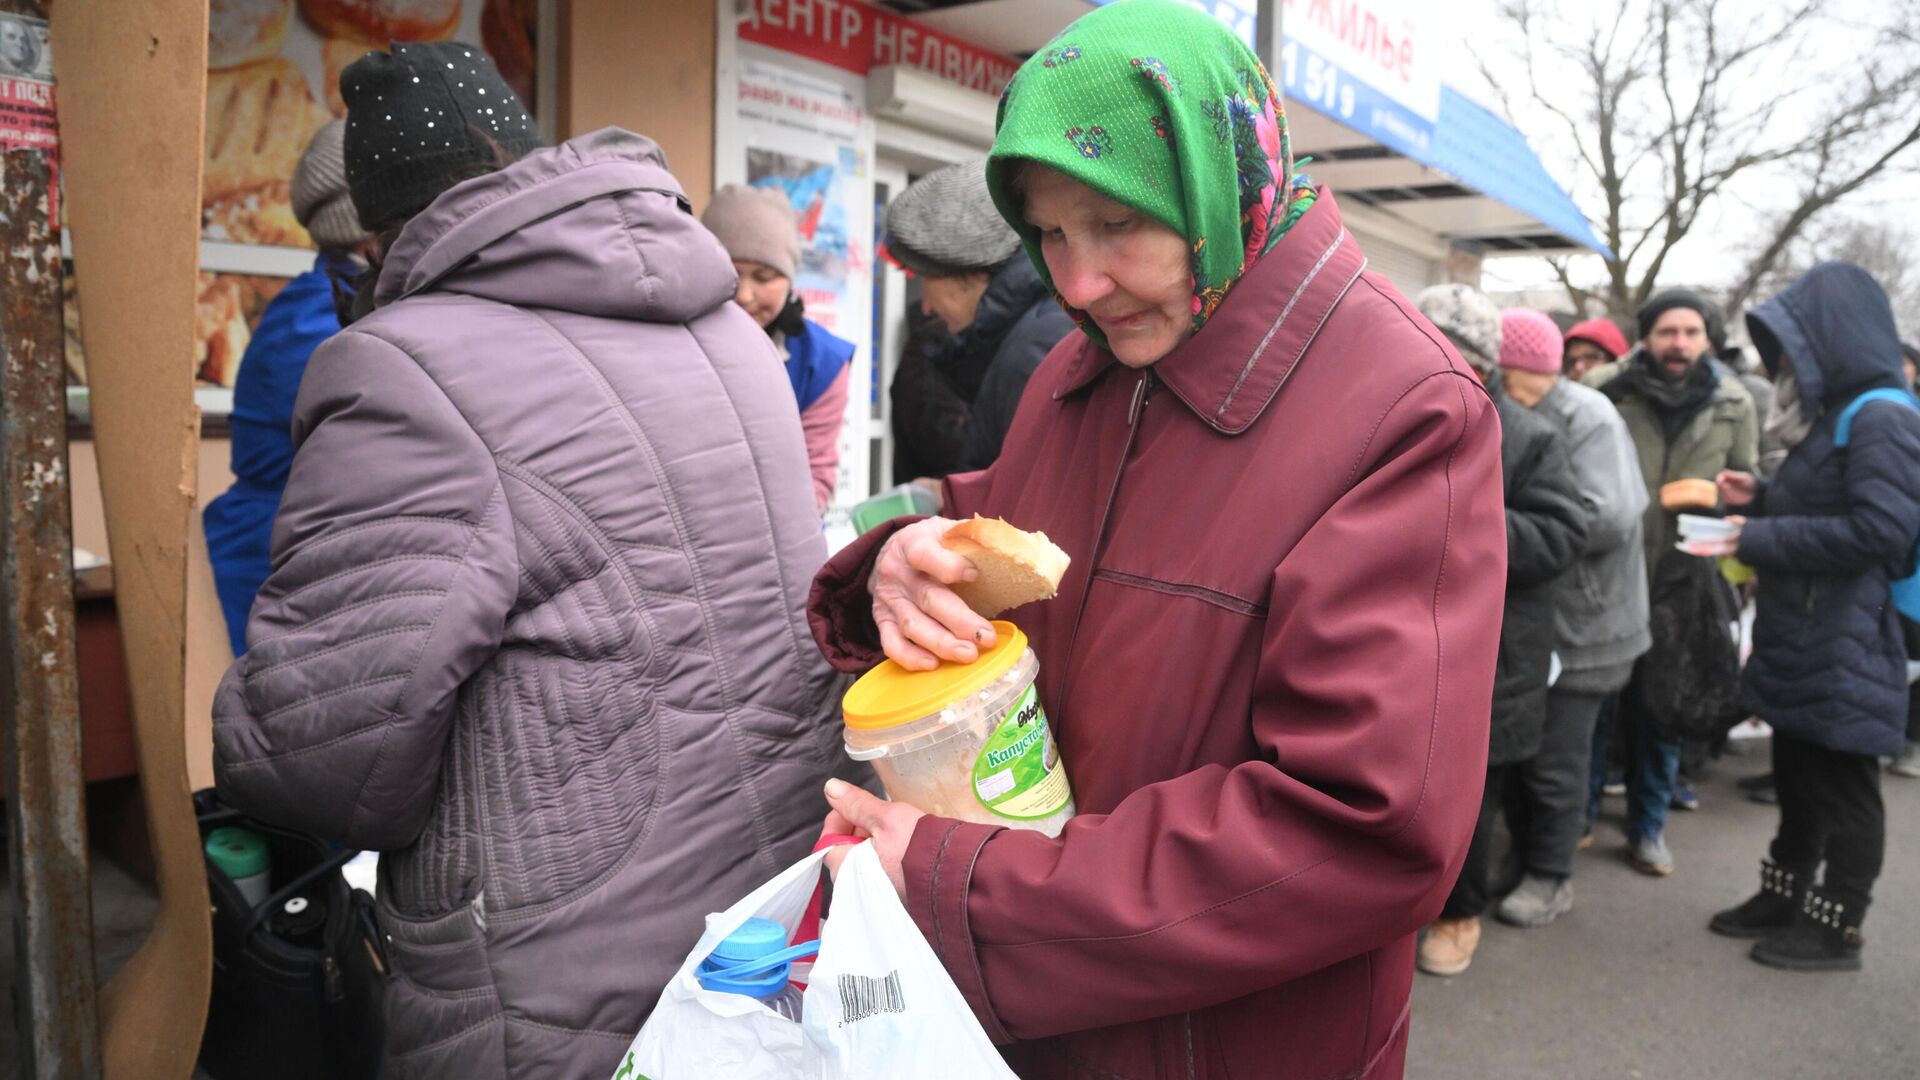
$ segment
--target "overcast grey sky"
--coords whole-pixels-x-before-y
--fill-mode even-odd
[[[1783,210],[1793,178],[1776,171],[1764,174],[1756,172],[1732,190],[1674,251],[1662,273],[1662,281],[1717,286],[1730,283],[1744,263],[1746,247],[1761,230],[1765,213]],[[1446,65],[1447,83],[1499,110],[1464,43],[1471,40],[1517,98],[1524,98],[1525,72],[1500,43],[1510,37],[1508,24],[1497,14],[1499,0],[1449,0],[1445,15],[1435,23],[1443,33],[1439,45],[1450,52]],[[1920,245],[1920,183],[1912,172],[1880,181],[1827,212],[1835,218],[1855,215],[1911,234]],[[1522,115],[1520,127],[1544,163],[1592,219],[1600,208],[1596,186],[1588,181],[1557,121]],[[1495,290],[1553,286],[1556,280],[1542,259],[1505,256],[1487,261],[1486,284]],[[1808,65],[1842,65],[1858,49],[1858,37],[1838,27],[1820,34]],[[1788,7],[1779,0],[1727,0],[1727,4],[1762,17]],[[1605,270],[1597,256],[1576,260],[1576,276],[1601,280]],[[1864,0],[1829,0],[1828,14],[1870,13]],[[1597,12],[1596,17],[1610,17],[1614,7],[1560,0],[1564,12]],[[1889,9],[1920,10],[1911,0],[1885,0],[1869,9],[1883,18]],[[1741,93],[1772,93],[1766,78],[1756,78]],[[1781,122],[1805,123],[1813,102]],[[1907,151],[1907,166],[1920,165],[1920,147]],[[1649,170],[1639,181],[1658,186],[1658,174]]]

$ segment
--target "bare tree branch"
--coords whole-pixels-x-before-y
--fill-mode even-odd
[[[1797,0],[1783,11],[1752,0],[1630,0],[1605,13],[1563,14],[1528,0],[1506,0],[1499,10],[1512,29],[1525,93],[1502,82],[1484,56],[1474,58],[1509,116],[1548,121],[1585,177],[1577,187],[1598,197],[1594,222],[1614,257],[1605,260],[1606,284],[1600,294],[1580,282],[1567,260],[1550,260],[1553,272],[1578,309],[1602,295],[1611,315],[1626,316],[1658,286],[1674,254],[1721,206],[1739,204],[1750,189],[1767,192],[1770,225],[1738,273],[1733,296],[1743,302],[1828,206],[1920,164],[1920,0],[1883,0],[1872,21],[1844,21],[1819,10],[1817,0]],[[1849,44],[1836,50],[1836,34]]]
[[[1546,260],[1573,303],[1575,312],[1584,316],[1588,311],[1588,306],[1593,297],[1592,293],[1575,283],[1571,275],[1568,260],[1561,258],[1551,258]]]
[[[1771,241],[1749,261],[1746,270],[1725,300],[1729,311],[1741,310],[1753,295],[1762,278],[1817,214],[1864,186],[1882,173],[1894,158],[1920,142],[1920,121],[1916,121],[1901,139],[1843,181],[1809,192],[1777,227]]]

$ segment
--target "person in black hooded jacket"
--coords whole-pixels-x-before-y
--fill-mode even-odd
[[[1850,970],[1860,967],[1861,923],[1884,859],[1885,821],[1877,758],[1903,749],[1907,714],[1906,650],[1889,583],[1911,571],[1916,535],[1920,535],[1920,409],[1905,401],[1867,401],[1853,416],[1848,446],[1836,447],[1836,426],[1850,404],[1868,391],[1905,388],[1895,324],[1887,296],[1868,274],[1851,264],[1821,263],[1748,316],[1749,331],[1778,390],[1772,428],[1790,454],[1770,481],[1728,470],[1717,478],[1724,504],[1746,511],[1738,536],[1723,545],[1758,572],[1757,614],[1742,699],[1774,729],[1773,754],[1780,818],[1756,896],[1713,917],[1710,929],[1729,936],[1761,938],[1750,954],[1758,962],[1791,969]]]

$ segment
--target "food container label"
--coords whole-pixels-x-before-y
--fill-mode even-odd
[[[1034,686],[1030,686],[983,745],[973,767],[974,790],[981,804],[998,816],[1024,821],[1044,819],[1062,811],[1071,801],[1070,785]]]

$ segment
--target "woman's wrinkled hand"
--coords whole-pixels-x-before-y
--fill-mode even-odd
[[[831,809],[825,821],[822,836],[843,834],[871,840],[882,867],[898,895],[905,900],[903,865],[906,852],[919,819],[926,816],[924,812],[907,804],[883,800],[854,785],[836,779],[827,781],[825,790]],[[826,858],[827,869],[835,876],[851,848],[842,846],[830,850]]]
[[[954,521],[933,516],[898,530],[883,546],[868,583],[874,617],[884,654],[908,670],[933,670],[942,660],[968,664],[996,640],[990,623],[968,607],[948,586],[977,579],[978,572],[969,560],[943,546],[941,539]]]
[[[1750,473],[1731,470],[1723,470],[1717,476],[1715,482],[1721,502],[1730,507],[1742,507],[1750,505],[1757,495],[1757,479]]]

